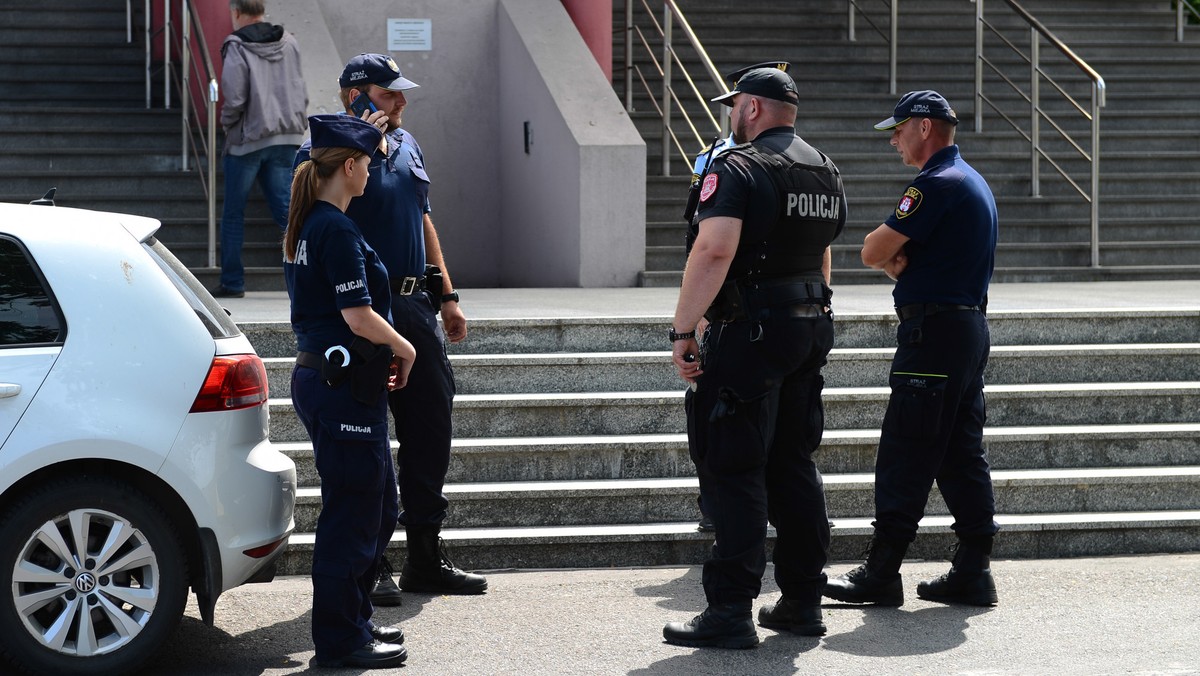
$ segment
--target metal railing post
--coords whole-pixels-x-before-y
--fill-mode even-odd
[[[1184,39],[1184,2],[1187,0],[1176,0],[1176,38],[1177,42],[1182,42]]]
[[[163,5],[164,18],[163,31],[163,37],[164,53],[163,57],[164,85],[164,110],[171,110],[171,64],[172,60],[171,49],[172,44],[171,15],[171,11],[170,0],[164,0]]]
[[[982,93],[983,79],[983,40],[984,0],[976,0],[975,43],[975,99],[974,103],[975,127],[976,134],[982,132],[983,113],[983,97]]]
[[[633,0],[625,0],[625,34],[624,57],[625,72],[624,76],[625,86],[625,97],[626,111],[630,113],[634,112],[633,105],[633,94],[632,90],[633,82],[633,48],[632,44],[633,38]]]
[[[852,42],[856,41],[856,25],[855,27],[856,17],[855,10],[856,6],[854,0],[847,0],[848,20],[848,41]]]
[[[1100,156],[1100,132],[1099,121],[1102,95],[1099,82],[1092,82],[1092,129],[1091,133],[1092,147],[1091,198],[1091,255],[1092,267],[1100,267],[1099,232]]]
[[[662,148],[662,176],[670,176],[670,128],[671,106],[672,50],[672,17],[669,5],[664,2],[663,47],[663,69],[662,102],[663,119],[661,144]]]
[[[189,166],[190,103],[190,52],[191,48],[190,31],[190,14],[188,0],[182,0],[182,11],[181,24],[182,28],[181,43],[181,106],[182,118],[181,141],[181,166],[183,171],[187,171]]]
[[[1035,28],[1030,28],[1030,59],[1031,95],[1030,99],[1031,127],[1030,133],[1031,145],[1031,196],[1040,197],[1039,149],[1040,143],[1040,79],[1039,75],[1040,65],[1039,35]]]
[[[897,52],[898,30],[898,10],[899,0],[891,0],[890,5],[891,14],[890,23],[889,56],[889,93],[893,95],[897,94]]]
[[[216,188],[215,183],[217,158],[216,153],[216,104],[219,98],[219,88],[216,79],[209,79],[209,95],[207,104],[208,154],[208,267],[216,267],[216,228],[215,205]]]
[[[126,0],[126,27],[127,29],[126,40],[128,44],[132,44],[133,39],[132,0]]]
[[[145,38],[145,105],[146,109],[151,109],[151,100],[152,62],[151,58],[152,48],[151,25],[151,4],[150,0],[145,0],[144,4],[145,20],[144,34]]]

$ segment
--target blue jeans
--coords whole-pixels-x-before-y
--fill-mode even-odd
[[[244,237],[244,211],[251,187],[257,177],[273,217],[281,229],[286,229],[293,163],[298,147],[294,145],[274,145],[240,156],[226,154],[224,158],[224,201],[221,222],[221,267],[220,284],[228,290],[243,291],[245,286],[242,253]]]

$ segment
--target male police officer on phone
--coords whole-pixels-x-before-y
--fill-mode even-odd
[[[702,181],[711,168],[713,159],[733,145],[734,145],[732,131],[727,138],[716,138],[710,145],[703,148],[695,158],[688,199],[684,214],[684,220],[688,226],[692,226],[698,205]],[[741,77],[751,70],[762,68],[774,68],[786,72],[791,63],[784,61],[773,61],[755,64],[733,71],[725,76],[734,86]],[[702,495],[697,500],[701,515],[697,530],[704,532],[711,532],[715,529]],[[693,229],[689,227],[686,242],[687,254],[691,251]],[[703,334],[705,323],[703,320],[698,328],[699,334]]]
[[[382,558],[378,583],[370,598],[377,605],[400,605],[400,590],[444,594],[483,594],[487,588],[486,578],[457,569],[446,555],[440,537],[441,524],[447,513],[448,501],[443,492],[451,452],[451,414],[455,385],[444,341],[459,342],[467,336],[466,320],[458,302],[430,214],[429,181],[421,149],[411,134],[400,127],[402,114],[408,102],[404,93],[419,86],[403,76],[396,62],[386,55],[362,53],[349,60],[339,79],[341,101],[349,114],[360,108],[359,116],[385,130],[386,151],[377,151],[369,164],[370,176],[363,196],[352,199],[346,211],[386,266],[392,290],[392,317],[396,330],[412,342],[418,355],[406,387],[388,394],[399,443],[397,470],[401,511],[398,520],[406,529],[407,557],[397,589],[388,560]],[[437,324],[439,310],[444,330]],[[365,96],[371,106],[363,107]]]
[[[799,98],[793,78],[774,67],[746,71],[730,93],[714,100],[730,106],[735,145],[717,157],[702,183],[692,245],[669,338],[673,344],[673,361],[683,379],[697,385],[687,410],[689,445],[717,532],[713,552],[702,573],[708,609],[690,621],[668,623],[662,632],[667,643],[744,649],[759,643],[750,610],[766,568],[765,543],[768,519],[776,528],[775,575],[784,598],[759,612],[761,625],[814,636],[825,633],[819,606],[829,533],[822,483],[812,459],[823,430],[820,370],[834,341],[829,282],[831,260],[830,244],[845,225],[846,203],[840,175],[832,161],[794,134]],[[694,332],[703,317],[710,322],[700,346]]]

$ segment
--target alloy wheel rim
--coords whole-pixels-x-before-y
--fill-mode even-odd
[[[27,631],[43,646],[61,654],[84,657],[115,652],[135,639],[152,617],[161,589],[158,559],[147,538],[126,519],[114,513],[96,509],[77,509],[57,516],[40,525],[22,546],[14,563],[11,593],[16,611]]]

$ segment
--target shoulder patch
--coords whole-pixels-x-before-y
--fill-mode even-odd
[[[709,173],[704,179],[700,194],[700,201],[706,201],[712,196],[716,189],[718,184],[718,176],[714,173]]]
[[[919,207],[923,199],[922,193],[914,187],[909,186],[895,208],[895,214],[898,219],[902,219],[914,213]]]

